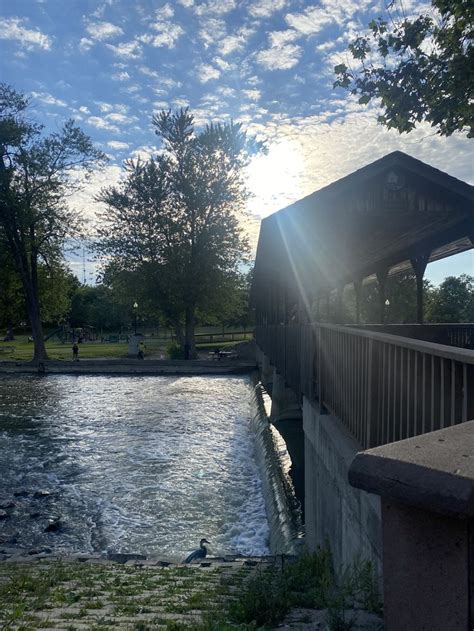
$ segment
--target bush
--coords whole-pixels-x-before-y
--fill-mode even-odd
[[[246,581],[238,598],[231,603],[229,612],[231,620],[238,624],[248,624],[255,623],[258,627],[266,625],[273,625],[281,621],[289,610],[290,604],[282,574],[277,569],[266,569],[258,572]]]
[[[167,355],[169,359],[174,360],[184,359],[184,352],[180,345],[175,342],[171,342],[168,346],[166,350]]]

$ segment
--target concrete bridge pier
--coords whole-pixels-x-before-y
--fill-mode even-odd
[[[261,380],[264,386],[268,393],[272,394],[273,387],[274,369],[270,362],[269,358],[262,351],[262,358],[260,366]]]
[[[305,462],[304,457],[305,450],[302,414],[302,409],[298,399],[293,390],[287,387],[284,379],[275,369],[273,374],[272,403],[270,421],[282,436],[286,444],[292,463],[290,473],[296,496],[301,502],[303,521],[304,515]]]

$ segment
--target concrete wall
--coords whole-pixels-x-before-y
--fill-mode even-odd
[[[362,449],[338,418],[328,415],[321,415],[316,407],[304,396],[303,405],[303,426],[305,437],[305,506],[306,540],[309,550],[313,551],[329,540],[336,569],[348,564],[358,555],[363,559],[372,558],[380,575],[382,570],[382,541],[380,497],[352,488],[348,481],[348,470],[355,454]]]

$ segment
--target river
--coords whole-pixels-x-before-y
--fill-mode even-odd
[[[254,453],[254,438],[250,421],[252,414],[252,386],[248,377],[68,376],[22,376],[4,376],[0,380],[0,501],[10,516],[0,521],[0,541],[13,540],[21,548],[45,546],[68,552],[118,552],[156,554],[179,557],[196,547],[202,536],[210,541],[212,554],[236,553],[262,555],[268,553],[269,531],[260,475]],[[60,528],[53,532],[45,532],[50,519],[60,518]]]

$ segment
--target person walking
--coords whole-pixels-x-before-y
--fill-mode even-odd
[[[78,346],[76,342],[75,341],[72,347],[73,359],[73,361],[77,361],[79,360],[78,355],[79,350]]]
[[[144,359],[146,347],[144,342],[142,339],[139,343],[138,358],[139,359],[143,360]]]

